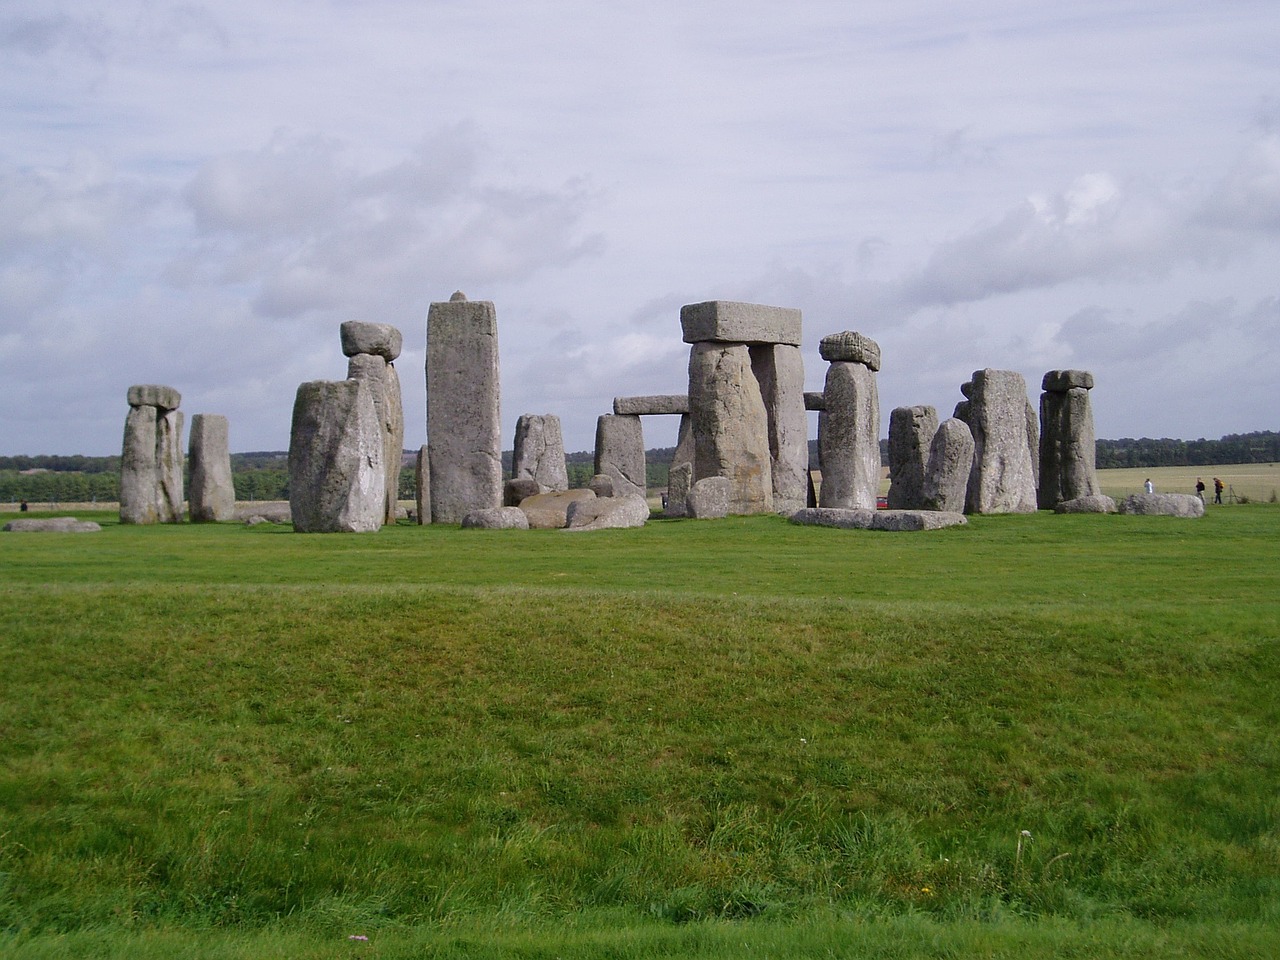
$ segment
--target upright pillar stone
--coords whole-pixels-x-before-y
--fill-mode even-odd
[[[736,515],[772,512],[774,508],[771,456],[769,446],[768,416],[761,393],[753,372],[749,350],[745,344],[699,342],[692,345],[689,366],[689,395],[694,437],[693,487],[703,479],[721,477],[729,480],[727,513]]]
[[[177,390],[163,385],[133,385],[126,395],[131,410],[126,420],[121,465],[120,520],[126,524],[177,523],[183,519],[183,458],[181,444],[183,416],[177,409],[182,398]]]
[[[880,418],[875,372],[880,369],[880,350],[873,340],[852,330],[824,337],[820,342],[820,356],[830,362],[824,388],[824,409],[819,414],[818,440],[822,479],[819,506],[852,509],[876,509],[881,467],[879,440]]]
[[[670,463],[666,505],[663,513],[669,517],[684,517],[687,512],[687,498],[693,482],[693,465],[695,454],[695,447],[690,414],[686,413],[681,416],[678,431],[677,445]]]
[[[1101,489],[1096,476],[1096,437],[1089,393],[1094,383],[1092,373],[1081,370],[1054,370],[1044,374],[1040,404],[1041,429],[1039,447],[1039,506],[1043,509],[1052,509],[1062,502],[1100,495]]]
[[[927,466],[922,488],[922,508],[926,510],[957,513],[962,513],[965,508],[968,484],[974,461],[974,442],[968,423],[953,417],[940,424],[930,443]]]
[[[417,452],[415,467],[416,521],[418,525],[425,525],[431,523],[430,476],[428,446],[424,443]]]
[[[613,480],[614,496],[638,495],[643,497],[647,496],[645,451],[641,421],[638,415],[607,415],[599,416],[597,424],[594,465],[595,474],[608,476]]]
[[[450,301],[431,303],[428,314],[426,376],[431,512],[433,522],[458,524],[468,512],[501,505],[503,484],[500,441],[499,369],[496,312],[491,301],[468,301],[462,293],[455,293]]]
[[[386,491],[384,506],[384,523],[396,523],[399,492],[400,466],[403,455],[404,431],[403,405],[399,378],[393,362],[400,355],[403,340],[401,332],[392,325],[347,320],[339,326],[343,353],[348,357],[348,379],[362,379],[369,385],[382,433]]]
[[[514,438],[512,472],[513,479],[529,479],[536,482],[540,492],[565,491],[569,487],[560,417],[551,414],[537,415],[526,414],[518,417]]]
[[[223,522],[235,519],[235,497],[229,450],[229,430],[227,417],[215,414],[197,414],[192,417],[189,444],[189,467],[191,486],[189,494],[189,514],[191,522]]]
[[[749,347],[753,372],[759,385],[767,416],[768,436],[775,512],[789,516],[806,505],[808,460],[808,421],[805,410],[803,361],[799,347],[787,344],[766,344]]]
[[[896,408],[891,412],[888,441],[890,485],[887,506],[891,509],[924,509],[923,490],[931,443],[938,428],[938,419],[935,407],[924,405]]]
[[[975,372],[969,385],[967,418],[973,437],[975,449],[967,497],[967,513],[985,513],[1036,512],[1037,507],[1036,489],[1029,437],[1031,430],[1027,415],[1028,402],[1025,381],[1019,372],[985,369]]]
[[[299,385],[293,411],[288,464],[292,523],[297,532],[374,532],[382,526],[385,514],[386,487],[383,428],[368,381],[354,378],[341,381],[311,381]]]

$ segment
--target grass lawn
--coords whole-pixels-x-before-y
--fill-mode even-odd
[[[967,526],[925,534],[885,534],[793,526],[776,517],[652,522],[642,530],[581,534],[396,526],[371,535],[299,535],[276,525],[121,527],[106,513],[98,535],[0,534],[0,955],[19,957],[802,957],[1262,957],[1280,938],[1280,507],[1256,504],[1213,510],[1201,520],[1093,515],[974,517]]]

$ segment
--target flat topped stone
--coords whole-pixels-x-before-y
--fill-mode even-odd
[[[1205,515],[1205,505],[1199,497],[1189,494],[1154,493],[1148,494],[1132,494],[1117,504],[1119,514],[1135,515],[1161,515],[1185,518],[1199,518]]]
[[[358,321],[345,321],[340,326],[340,335],[343,354],[349,358],[362,354],[378,355],[390,362],[398,358],[402,349],[402,332],[393,325]]]
[[[131,407],[146,406],[155,407],[164,412],[178,409],[181,402],[181,394],[175,389],[168,386],[151,384],[129,386],[127,394],[127,402]]]
[[[507,506],[486,508],[471,511],[464,516],[461,522],[462,529],[494,529],[505,530],[509,529],[526,530],[530,527],[526,516],[520,508]]]
[[[874,530],[894,532],[934,530],[952,526],[968,524],[964,514],[953,512],[914,510],[883,510],[828,508],[807,508],[792,514],[791,522],[802,525],[813,525],[847,529]]]
[[[54,518],[27,518],[17,519],[6,523],[3,527],[3,532],[40,532],[73,533],[100,532],[101,528],[98,523],[91,521],[82,521],[72,517],[58,517]]]
[[[1042,390],[1050,392],[1065,392],[1073,388],[1094,389],[1094,379],[1091,372],[1082,370],[1052,370],[1045,373],[1042,382]]]
[[[874,372],[879,371],[881,364],[881,355],[879,346],[873,339],[854,331],[842,331],[822,338],[819,347],[820,356],[829,362],[853,362],[863,364]]]
[[[613,401],[613,411],[615,415],[683,415],[689,413],[689,399],[687,393],[677,395],[652,395],[625,397],[615,397]]]
[[[1059,514],[1098,513],[1112,514],[1118,511],[1117,505],[1113,498],[1101,494],[1084,496],[1059,502],[1054,507],[1054,511]]]
[[[801,311],[797,309],[719,300],[681,306],[681,319],[684,343],[710,342],[729,343],[771,343],[797,346],[801,345]]]

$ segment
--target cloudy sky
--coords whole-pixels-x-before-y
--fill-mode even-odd
[[[893,407],[927,402],[949,416],[963,380],[982,366],[1022,371],[1035,397],[1046,369],[1091,369],[1098,436],[1206,437],[1280,427],[1280,5],[1273,0],[976,0],[963,4],[931,0],[696,0],[496,2],[492,0],[112,0],[5,0],[0,6],[0,454],[119,453],[129,384],[166,383],[181,390],[185,412],[229,415],[233,451],[285,449],[297,384],[346,376],[337,325],[348,318],[390,323],[402,329],[407,448],[425,442],[423,365],[427,306],[459,289],[498,308],[505,447],[520,413],[559,413],[571,451],[592,448],[595,420],[619,394],[682,392],[688,384],[679,305],[710,299],[746,300],[802,309],[808,389],[821,389],[820,337],[848,328],[880,342],[883,428]],[[674,423],[645,422],[650,446],[674,442]]]

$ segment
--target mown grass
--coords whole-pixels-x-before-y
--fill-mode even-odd
[[[1250,505],[1191,521],[1134,517],[987,517],[937,534],[889,535],[794,527],[776,518],[652,523],[644,529],[584,535],[399,526],[368,536],[302,536],[279,527],[124,527],[109,522],[102,534],[0,536],[0,948],[22,956],[178,956],[177,944],[199,944],[197,956],[811,956],[1167,956],[1245,956],[1280,931],[1280,749],[1276,745],[1280,656],[1280,510]]]

